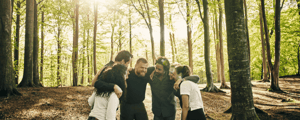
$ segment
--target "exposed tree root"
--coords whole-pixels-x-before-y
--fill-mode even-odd
[[[208,92],[216,92],[217,93],[218,92],[227,93],[219,89],[214,85],[212,84],[211,86],[207,86],[203,89],[201,89],[201,91]]]
[[[268,91],[270,92],[283,93],[287,93],[285,92],[279,88],[275,89],[269,88]]]
[[[0,97],[9,98],[11,96],[21,96],[22,94],[15,88],[11,89],[13,90],[0,90]]]
[[[256,113],[267,114],[267,113],[260,109],[254,106],[255,108]],[[224,112],[225,113],[232,113],[232,106]]]
[[[220,87],[220,89],[230,89],[230,87],[226,84],[222,84]]]

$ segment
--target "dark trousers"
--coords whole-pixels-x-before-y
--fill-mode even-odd
[[[203,109],[202,108],[200,109],[195,110],[191,111],[188,111],[187,120],[206,120],[206,119]]]
[[[120,106],[120,112],[121,110],[120,116],[120,120],[148,120],[148,118],[146,110],[143,102],[135,104],[130,104],[123,102],[122,102]]]
[[[157,116],[159,115],[154,115],[154,116],[153,120],[175,120],[176,114],[173,115],[168,117],[163,117],[162,114],[161,115]]]

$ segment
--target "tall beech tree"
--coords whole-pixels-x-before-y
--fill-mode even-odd
[[[79,23],[78,25],[79,19],[79,2],[78,0],[74,0],[75,4],[75,8],[74,13],[75,11],[75,29],[73,41],[73,57],[72,61],[73,67],[73,86],[77,86],[78,82],[78,39],[79,25],[78,27]]]
[[[0,58],[1,56],[0,63],[0,96],[9,97],[12,95],[21,95],[16,88],[15,83],[15,79],[13,66],[12,59],[12,51],[11,28],[11,0],[0,0],[0,11],[1,9],[0,16],[0,42]]]
[[[271,74],[271,82],[270,91],[282,92],[282,91],[279,86],[279,70],[280,52],[280,15],[281,8],[280,5],[280,0],[276,0],[275,11],[275,54],[274,67],[271,61],[270,44],[269,40],[267,22],[265,12],[264,4],[264,0],[261,0],[262,10],[263,17],[264,27],[266,38],[267,53],[269,70],[270,70]]]
[[[211,92],[221,92],[221,90],[216,87],[213,83],[212,76],[211,66],[210,57],[210,45],[209,28],[209,16],[208,11],[209,13],[208,6],[208,2],[207,0],[203,0],[203,7],[204,17],[202,17],[202,15],[199,0],[196,0],[198,6],[199,14],[200,12],[200,17],[203,23],[204,27],[204,41],[205,47],[204,51],[205,61],[205,66],[207,82],[207,86],[203,89],[202,90],[202,91]]]
[[[223,23],[222,25],[223,19],[223,13],[221,4],[220,0],[218,0],[219,14],[219,29],[218,33],[219,31],[218,37],[219,35],[218,39],[219,37],[219,53],[220,61],[219,59],[220,65],[220,72],[221,84],[220,88],[225,89],[227,89],[231,88],[226,84],[225,76],[224,65],[223,48],[223,35],[222,37],[223,33],[222,35]]]
[[[95,0],[94,9],[94,27],[93,42],[93,61],[94,75],[98,74],[97,73],[96,60],[96,41],[97,27],[98,12],[98,5],[96,1]]]
[[[165,38],[164,33],[164,0],[158,0],[159,8],[159,13],[160,19],[159,17],[160,25],[160,54],[161,56],[165,56],[165,43],[164,36]]]
[[[151,43],[152,52],[152,56],[153,64],[155,63],[155,51],[154,44],[153,31],[150,12],[148,1],[149,0],[136,0],[138,1],[137,5],[133,4],[136,3],[132,0],[131,1],[131,2],[135,9],[143,18],[149,30]],[[137,6],[140,6],[140,8],[139,10]]]
[[[44,55],[44,22],[45,24],[44,19],[44,11],[42,11],[41,20],[42,21],[41,24],[41,49],[40,58],[41,56],[40,63],[40,80],[42,83],[41,84],[43,85],[43,69]]]
[[[34,0],[34,29],[33,33],[34,37],[33,42],[33,83],[38,87],[42,87],[42,83],[41,85],[39,77],[39,73],[38,68],[39,70],[38,61],[39,46],[38,33],[38,13],[37,8],[39,3],[36,2],[36,0]]]
[[[262,52],[262,72],[263,70],[262,75],[263,73],[262,77],[263,75],[262,81],[267,82],[269,82],[269,79],[267,77],[268,73],[266,61],[266,57],[265,50],[266,52],[265,48],[266,46],[265,44],[264,33],[265,35],[264,31],[262,16],[262,8],[261,4],[259,4],[259,8],[260,20],[260,28],[261,36]]]
[[[191,67],[192,74],[193,72],[193,63],[192,44],[193,44],[192,41],[192,35],[191,22],[192,18],[191,13],[192,9],[191,11],[191,5],[193,5],[189,3],[191,3],[191,0],[186,0],[186,9],[187,11],[186,16],[187,32],[187,37],[188,49],[189,65],[190,69]]]
[[[232,115],[231,120],[259,120],[254,107],[253,96],[251,82],[250,77],[249,54],[247,46],[247,38],[245,28],[245,20],[243,6],[243,0],[227,0],[225,3],[225,12],[226,18],[227,34],[228,44],[227,42],[228,54],[229,69],[231,88],[231,93]]]
[[[33,42],[34,32],[33,34],[34,26],[34,0],[26,0],[26,15],[25,32],[25,47],[24,64],[24,71],[23,78],[21,82],[18,86],[19,87],[33,87],[35,86],[33,82]]]
[[[19,74],[19,48],[20,32],[20,27],[21,27],[20,23],[21,9],[20,11],[21,7],[21,3],[25,2],[24,1],[20,2],[22,1],[18,0],[16,4],[16,20],[15,25],[16,23],[16,33],[15,37],[14,50],[14,62],[15,78],[15,83],[18,84]]]

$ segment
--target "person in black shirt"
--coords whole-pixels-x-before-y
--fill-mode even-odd
[[[130,73],[127,80],[127,89],[126,100],[122,101],[121,100],[120,111],[121,111],[120,118],[122,120],[134,120],[132,119],[139,120],[148,120],[147,112],[146,111],[143,101],[145,98],[146,86],[149,80],[146,76],[148,65],[148,63],[146,59],[144,58],[139,58],[137,61],[134,69],[130,71]]]

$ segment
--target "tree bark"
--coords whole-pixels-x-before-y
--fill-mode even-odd
[[[131,14],[130,5],[128,9],[129,9],[129,48],[131,55],[132,53],[132,27],[131,18]],[[130,67],[132,67],[132,62],[131,60]]]
[[[172,63],[175,63],[175,59],[174,48],[172,37],[172,33],[171,32],[169,33],[170,39],[171,48],[172,54]]]
[[[41,58],[40,73],[40,81],[42,82],[42,86],[44,84],[43,79],[43,73],[44,59],[44,22],[45,24],[44,19],[44,10],[42,13],[42,17],[41,32]]]
[[[0,0],[0,11],[1,9],[0,16],[0,42],[0,58],[1,56],[0,63],[0,96],[8,97],[11,95],[21,95],[18,91],[15,86],[15,79],[13,66],[12,59],[12,47],[11,42],[12,44],[11,35],[11,1],[9,0]]]
[[[259,9],[260,19],[260,28],[261,36],[262,50],[262,54],[263,64],[262,62],[263,67],[262,65],[263,69],[262,67],[263,73],[263,77],[262,81],[266,82],[270,82],[267,77],[268,73],[267,67],[266,64],[265,50],[266,52],[265,47],[264,32],[263,28],[262,15],[261,4],[260,7],[260,11]]]
[[[96,2],[95,1],[94,10],[94,17],[95,15],[94,22],[94,33],[93,37],[94,35],[93,42],[93,62],[94,68],[93,66],[94,70],[94,75],[98,74],[97,73],[96,58],[96,42],[97,28],[97,20],[98,10],[98,6]]]
[[[204,16],[203,20],[204,30],[204,41],[205,47],[204,51],[205,61],[206,74],[207,80],[207,86],[201,91],[212,92],[220,92],[221,90],[216,87],[213,83],[212,76],[211,66],[210,57],[210,45],[209,28],[209,19],[208,12],[209,14],[208,6],[208,2],[207,0],[203,0],[203,8]]]
[[[89,47],[90,49],[89,44],[89,36],[90,38],[89,34],[89,30],[90,30],[88,27],[87,32],[87,43],[86,47],[87,45],[86,51],[87,55],[87,59],[88,63],[87,61],[88,65],[88,85],[91,81],[91,76],[93,75],[90,75],[90,58],[89,60],[90,56],[90,52],[89,54],[90,50]],[[88,22],[90,22],[89,19],[89,15],[87,15]]]
[[[78,23],[79,15],[78,11],[79,13],[79,5],[78,0],[75,0],[75,6],[76,4],[75,13],[75,34],[74,38],[75,38],[73,41],[73,56],[74,54],[73,59],[73,86],[77,86],[78,82],[78,66],[77,68],[78,64],[78,33],[79,28]]]
[[[274,67],[272,71],[271,87],[270,87],[272,91],[278,91],[282,92],[279,86],[279,74],[280,58],[280,43],[281,39],[280,24],[280,11],[281,13],[280,6],[280,2],[281,4],[280,0],[276,0],[275,17],[275,56]]]
[[[191,19],[190,10],[191,12],[190,8],[191,9],[189,5],[190,1],[188,0],[186,0],[187,17],[186,19],[187,29],[187,37],[188,49],[189,61],[189,65],[191,69],[191,73],[193,73],[193,63],[192,48],[192,41],[191,39],[192,31],[190,27]]]
[[[38,33],[38,20],[37,22],[38,16],[37,9],[38,3],[37,5],[36,0],[34,0],[34,31],[33,36],[34,34],[33,50],[33,81],[34,85],[38,87],[42,87],[42,86],[39,81],[40,80],[39,77],[39,73],[38,68],[39,70],[38,61],[39,46]]]
[[[220,52],[220,65],[221,71],[220,69],[221,75],[220,73],[221,80],[221,84],[220,88],[224,89],[228,89],[230,88],[226,83],[225,77],[224,64],[223,49],[223,42],[222,31],[223,27],[222,29],[223,23],[222,25],[223,18],[222,20],[223,16],[223,13],[221,5],[220,0],[218,0],[219,12],[219,38],[220,50],[219,48]],[[248,49],[250,52],[249,45],[249,41],[248,44]]]
[[[163,9],[164,5],[164,0],[158,0],[159,6],[160,21],[160,54],[161,56],[165,56],[165,47],[164,32],[164,7]]]
[[[41,56],[40,71],[40,81],[42,82],[42,86],[44,84],[43,81],[43,63],[44,49],[44,11],[42,11],[42,16],[41,31]]]
[[[214,17],[214,21],[215,25],[214,23],[215,28],[214,31],[214,35],[215,47],[216,51],[215,49],[216,54],[217,70],[217,78],[218,76],[217,81],[220,82],[221,82],[221,72],[220,59],[220,55],[219,40],[219,32],[218,27],[219,29],[218,23],[216,9],[214,9],[214,15],[215,13]]]
[[[111,38],[111,59],[109,60],[113,61],[113,57],[114,53],[113,49],[114,47],[113,42],[114,44],[114,31],[115,25],[111,25],[112,29]]]
[[[249,60],[249,64],[251,64],[250,51],[251,53],[250,48],[250,42],[249,37],[248,24],[247,9],[247,5],[246,0],[243,0],[244,4],[243,3],[244,7],[245,21],[246,32],[247,40],[248,52],[250,53],[248,54]],[[251,69],[250,67],[250,71],[251,73]],[[250,78],[251,80],[251,77]]]
[[[25,47],[24,64],[24,71],[23,78],[21,82],[18,86],[19,87],[34,87],[33,78],[33,41],[34,33],[33,35],[34,25],[34,0],[26,0],[26,16],[25,33]]]
[[[61,29],[59,24],[61,24],[59,22],[61,21],[58,21],[57,36],[57,46],[58,44],[57,48],[58,46],[57,55],[57,85],[58,87],[61,83],[62,85],[60,71],[61,61],[60,63],[61,59],[61,44],[60,35]]]
[[[87,30],[84,30],[83,35],[83,42],[84,40],[83,44],[82,55],[82,76],[81,85],[83,85],[84,81],[84,75],[85,67],[84,69],[85,65],[85,51],[86,47],[85,44],[86,40],[85,36],[86,32],[85,31]]]
[[[17,2],[17,6],[16,10],[17,8],[16,13],[17,11],[16,18],[16,34],[15,38],[14,53],[14,61],[15,77],[15,84],[18,84],[19,74],[19,44],[20,34],[19,36],[20,32],[20,12],[21,2],[18,0]]]
[[[229,68],[231,88],[231,93],[232,115],[231,120],[259,120],[259,119],[255,111],[253,99],[252,87],[251,85],[249,63],[247,44],[247,38],[246,34],[245,29],[243,6],[243,1],[229,0],[225,2],[225,10],[226,18],[227,34],[228,44],[227,42]]]

